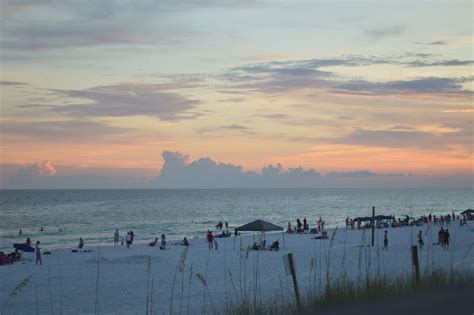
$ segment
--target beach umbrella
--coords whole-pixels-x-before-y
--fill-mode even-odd
[[[468,209],[466,210],[462,212],[461,211],[461,215],[468,214],[473,214],[474,213],[474,209]]]
[[[235,231],[234,236],[238,232],[245,231],[260,232],[264,233],[270,231],[282,231],[283,233],[283,245],[285,245],[284,235],[284,231],[283,227],[274,224],[263,220],[255,220],[255,221],[245,224],[236,228],[235,227]]]

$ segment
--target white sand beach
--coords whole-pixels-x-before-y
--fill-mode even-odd
[[[181,313],[197,314],[201,313],[222,312],[227,305],[237,305],[244,299],[269,303],[293,301],[294,295],[291,279],[285,272],[283,255],[291,252],[295,255],[297,276],[301,293],[305,294],[324,285],[326,281],[327,266],[329,266],[330,281],[336,281],[343,275],[356,281],[365,281],[367,275],[393,277],[404,274],[411,275],[413,268],[411,258],[410,246],[417,244],[416,237],[419,230],[423,231],[425,246],[419,253],[421,273],[436,268],[474,270],[474,221],[469,221],[469,226],[460,227],[456,220],[448,227],[451,237],[450,250],[444,250],[436,244],[439,227],[429,224],[410,227],[388,228],[389,245],[387,250],[382,250],[384,229],[375,229],[375,247],[361,246],[370,243],[370,230],[347,230],[343,227],[336,231],[332,247],[329,240],[314,240],[312,234],[285,234],[284,245],[282,233],[267,233],[266,238],[267,245],[278,238],[281,248],[279,252],[247,250],[247,246],[260,237],[259,233],[218,239],[219,250],[209,250],[204,238],[191,240],[184,261],[181,257],[186,247],[168,242],[169,249],[165,250],[143,244],[134,245],[129,249],[124,246],[113,246],[112,231],[110,243],[100,247],[89,247],[86,242],[84,249],[92,251],[73,253],[71,249],[54,251],[49,255],[43,255],[43,266],[35,266],[34,253],[25,253],[22,260],[11,265],[0,266],[0,305],[6,314],[93,314],[133,314],[146,312],[148,295],[148,310],[156,314]],[[11,294],[22,280],[29,278],[24,287]],[[206,288],[198,275],[202,276],[207,284]],[[329,238],[333,233],[333,229],[328,229]]]

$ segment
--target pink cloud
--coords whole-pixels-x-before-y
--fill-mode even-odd
[[[50,161],[45,161],[36,163],[19,170],[18,169],[18,173],[19,175],[40,176],[53,176],[57,174],[56,168],[52,165]]]

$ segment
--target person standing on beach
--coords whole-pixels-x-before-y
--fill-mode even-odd
[[[209,230],[208,236],[207,234],[207,238],[208,246],[209,250],[213,249],[214,241],[214,237],[211,230],[210,232]]]
[[[119,241],[120,237],[119,232],[117,228],[114,233],[114,245],[118,245],[119,243]]]
[[[384,249],[388,250],[388,234],[387,230],[385,230],[384,235],[384,245],[382,249]]]
[[[417,236],[418,242],[418,243],[420,250],[423,248],[424,244],[422,233],[422,231],[420,230]]]
[[[41,253],[40,242],[41,241],[37,241],[36,244],[35,248],[36,258],[36,265],[42,265]]]
[[[228,229],[228,223],[229,222],[225,221],[225,227],[227,231]]]
[[[133,244],[135,234],[134,234],[133,230],[130,231],[131,241],[130,239],[131,242],[129,243]]]
[[[22,236],[23,234],[22,230],[20,229],[18,234],[20,235],[18,236]]]
[[[164,234],[162,234],[161,237],[161,244],[160,248],[161,250],[165,250],[166,248],[166,238]]]
[[[443,240],[444,230],[441,226],[441,228],[438,233],[438,241],[437,245],[440,245],[444,247]]]
[[[131,248],[130,247],[132,241],[132,238],[130,232],[127,232],[126,240],[126,244],[127,248]]]
[[[444,248],[445,250],[449,250],[450,236],[449,231],[447,228],[444,233]]]
[[[78,248],[81,249],[83,248],[84,244],[84,242],[82,238],[80,237]]]

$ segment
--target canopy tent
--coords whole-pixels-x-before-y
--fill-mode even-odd
[[[474,214],[474,209],[468,209],[462,212],[461,211],[461,215],[468,214]]]
[[[245,224],[236,228],[235,227],[235,231],[234,235],[237,235],[238,232],[246,231],[255,232],[260,232],[264,233],[270,231],[282,231],[283,235],[283,245],[285,246],[284,232],[284,228],[266,221],[260,220],[255,220],[255,221]],[[234,244],[235,246],[235,241]]]
[[[270,231],[278,231],[283,230],[283,227],[278,226],[269,222],[268,222],[261,220],[258,220],[254,221],[236,228],[235,229],[236,232],[245,231],[259,231],[263,232]]]
[[[395,220],[395,217],[394,216],[386,215],[378,215],[373,218],[376,220]]]
[[[371,221],[372,219],[372,217],[356,217],[358,218],[354,218],[353,221],[362,221],[360,222]]]

